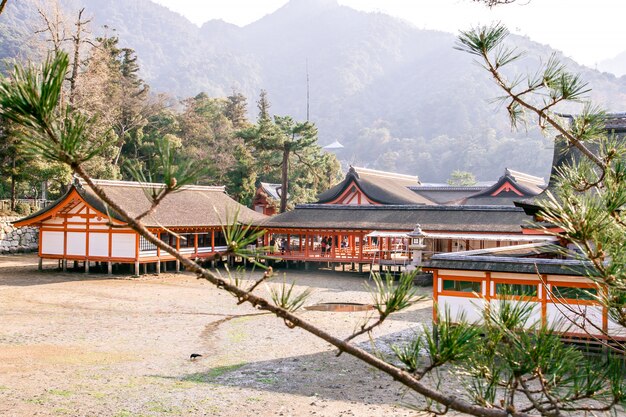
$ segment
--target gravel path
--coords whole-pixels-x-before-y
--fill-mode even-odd
[[[57,272],[54,263],[47,263],[43,272],[36,271],[37,258],[31,255],[0,256],[0,415],[5,416],[327,416],[408,416],[417,414],[403,405],[417,401],[389,378],[345,355],[338,357],[328,344],[298,329],[290,330],[280,320],[246,306],[237,306],[233,298],[188,274],[166,274],[137,278]],[[369,295],[363,288],[364,276],[326,271],[307,272],[288,270],[287,280],[296,280],[297,286],[316,289],[306,305],[322,302],[369,303]],[[431,319],[431,287],[422,291],[429,298],[390,320],[376,333],[383,345],[411,334]],[[339,336],[347,336],[364,319],[365,312],[338,313],[303,310],[301,315]],[[189,361],[190,353],[202,354],[198,361]],[[368,343],[365,336],[356,342]]]

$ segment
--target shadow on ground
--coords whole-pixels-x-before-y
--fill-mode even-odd
[[[406,388],[387,375],[344,353],[337,358],[336,350],[314,354],[295,356],[273,360],[235,364],[210,368],[205,371],[177,376],[151,375],[154,377],[191,383],[217,385],[254,389],[302,396],[325,400],[333,400],[366,404],[382,404],[397,405],[409,400]],[[377,340],[377,347],[391,359],[390,344],[400,344],[416,331],[417,328],[391,334]],[[369,350],[370,342],[364,342],[359,345]],[[359,389],[353,389],[356,384]]]

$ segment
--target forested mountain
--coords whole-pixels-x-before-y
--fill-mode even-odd
[[[499,94],[484,70],[473,64],[470,56],[454,49],[455,34],[421,30],[404,21],[379,13],[364,13],[337,4],[335,0],[292,0],[279,10],[245,27],[240,27],[220,21],[211,21],[198,28],[183,17],[147,0],[61,0],[70,17],[82,5],[93,18],[93,33],[116,33],[121,45],[136,49],[143,78],[154,91],[167,93],[181,99],[204,92],[211,97],[223,97],[235,91],[243,93],[253,104],[262,88],[268,92],[273,114],[289,114],[299,121],[306,118],[307,66],[310,82],[310,118],[317,124],[322,145],[338,140],[346,147],[337,156],[351,163],[419,175],[423,181],[443,181],[456,169],[472,171],[479,180],[495,179],[508,167],[543,176],[547,175],[552,154],[551,139],[544,139],[536,129],[512,133],[504,109],[497,109],[490,101]],[[581,73],[594,89],[593,97],[611,111],[621,111],[626,100],[626,80],[583,67],[568,59],[563,60],[572,70]],[[14,1],[0,18],[0,56],[13,56],[19,48],[14,44],[19,37],[12,28],[35,27],[36,23],[32,0]],[[553,52],[550,47],[519,37],[511,37],[528,55],[518,70],[525,73],[537,67],[538,56],[545,60]],[[257,112],[251,104],[249,111],[252,118]]]

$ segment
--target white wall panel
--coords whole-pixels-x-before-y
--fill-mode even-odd
[[[590,321],[601,329],[602,327],[602,312],[601,307],[596,306],[576,305],[570,305],[571,311],[565,306],[558,304],[548,303],[546,310],[547,321],[551,325],[564,332],[584,334],[587,333],[581,327],[584,321],[580,316],[584,314]],[[586,324],[585,328],[588,332],[595,335],[601,334],[601,331],[594,329],[592,325]]]
[[[121,258],[135,258],[136,240],[136,235],[127,233],[112,233],[112,257]]]
[[[41,240],[41,254],[58,255],[63,255],[64,241],[64,232],[42,231]]]
[[[608,321],[608,332],[610,336],[621,338],[623,339],[626,338],[626,328],[625,328],[619,324],[609,318]]]
[[[454,322],[461,312],[465,312],[465,317],[468,322],[473,322],[482,320],[482,305],[483,301],[481,299],[473,298],[442,296],[438,296],[438,303],[440,315],[444,314],[446,308],[449,309],[451,318]]]
[[[108,238],[109,237],[108,233],[89,233],[89,256],[108,257]]]
[[[526,323],[526,328],[528,328],[535,324],[540,325],[541,323],[541,302],[529,302],[528,305],[532,310],[530,317]],[[500,306],[503,301],[499,299],[492,299],[490,303],[492,311],[497,312]],[[507,302],[519,302],[514,300],[513,300]]]
[[[86,247],[86,236],[85,232],[67,232],[67,255],[84,256]]]

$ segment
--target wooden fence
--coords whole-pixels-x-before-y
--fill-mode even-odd
[[[53,202],[51,200],[35,199],[16,199],[16,204],[20,203],[24,203],[34,207],[38,210]],[[0,211],[9,211],[11,207],[11,199],[4,199],[0,201]]]

